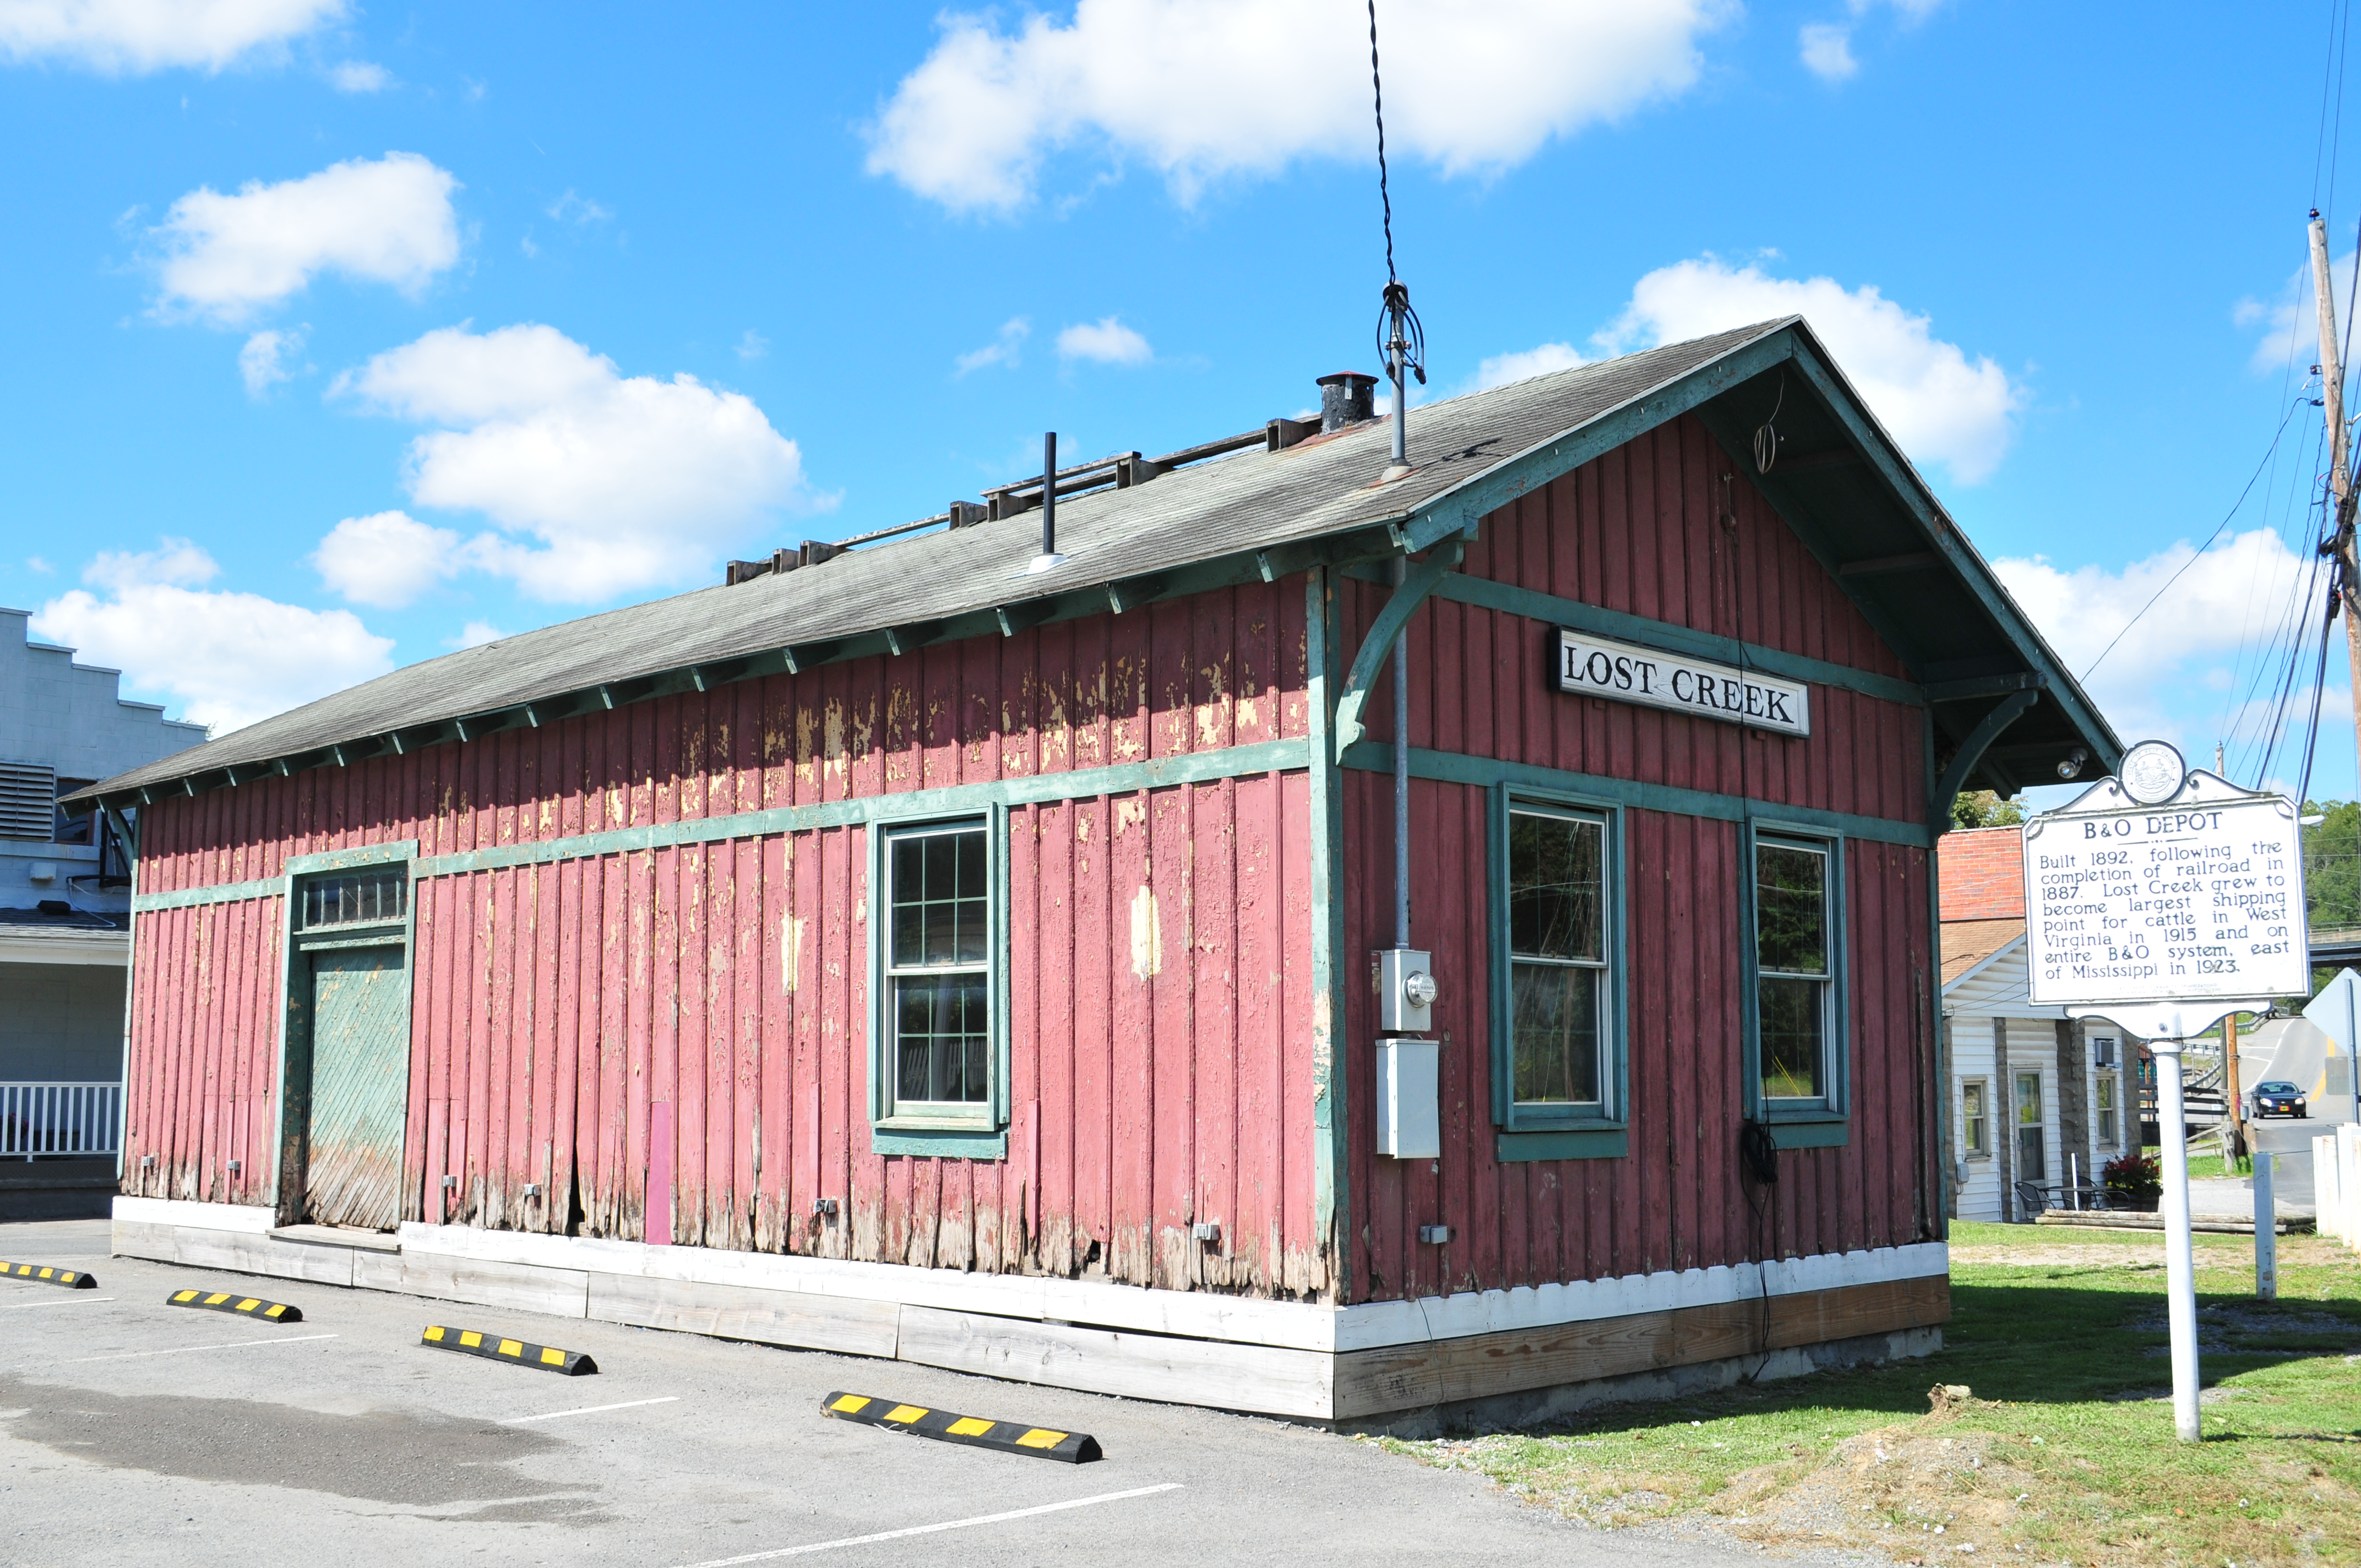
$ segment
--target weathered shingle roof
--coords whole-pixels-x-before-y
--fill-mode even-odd
[[[884,542],[812,566],[593,615],[408,666],[99,784],[76,800],[137,801],[140,789],[202,778],[226,784],[289,761],[313,766],[328,749],[419,729],[547,702],[555,713],[578,711],[587,692],[608,703],[647,695],[648,684],[698,671],[697,681],[731,679],[802,651],[805,663],[884,649],[888,629],[903,629],[902,644],[983,629],[972,618],[1006,609],[1028,625],[1058,600],[1072,614],[1078,591],[1131,583],[1150,598],[1162,574],[1378,531],[1466,505],[1479,510],[1499,504],[1504,476],[1531,474],[1571,432],[1606,428],[1608,415],[1640,416],[1631,433],[1653,422],[1655,395],[1710,372],[1733,383],[1754,358],[1816,348],[1800,319],[1791,317],[1574,368],[1414,409],[1410,424],[1413,474],[1384,484],[1391,426],[1382,419],[1279,452],[1253,451],[1179,469],[1144,484],[1062,499],[1058,505],[1059,544],[1067,563],[1036,577],[1021,574],[1038,551],[1039,520],[1033,513]],[[1967,604],[2004,604],[2011,626],[1982,618],[1976,650],[2014,669],[2048,652],[1962,541],[1955,539],[1953,572],[1983,573]],[[1917,489],[1916,516],[1938,507],[1888,442],[1882,471]],[[2107,762],[2118,749],[2093,713],[2070,729],[2092,736]],[[1855,417],[1884,442],[1847,390]]]

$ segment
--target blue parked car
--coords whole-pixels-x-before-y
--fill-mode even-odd
[[[2255,1114],[2257,1118],[2278,1115],[2303,1118],[2308,1115],[2307,1094],[2294,1083],[2283,1080],[2267,1080],[2257,1085],[2254,1092]]]

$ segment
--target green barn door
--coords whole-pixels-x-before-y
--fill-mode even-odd
[[[399,1222],[402,1153],[410,1068],[409,979],[402,945],[330,948],[311,952],[311,1078],[305,1201],[306,1218],[320,1223],[391,1230]]]

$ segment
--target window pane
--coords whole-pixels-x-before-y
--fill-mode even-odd
[[[2037,1125],[2042,1122],[2041,1080],[2036,1074],[2021,1074],[2016,1079],[2017,1119],[2020,1124]]]
[[[892,936],[890,962],[898,969],[987,961],[988,869],[983,828],[912,834],[896,837],[890,851],[888,896]]]
[[[1598,1103],[1601,979],[1597,970],[1563,965],[1511,964],[1513,1081],[1515,1100],[1521,1103]]]
[[[1826,854],[1817,850],[1765,843],[1757,848],[1757,963],[1762,971],[1819,975],[1828,972],[1826,930]]]
[[[1758,981],[1762,1092],[1767,1098],[1817,1098],[1822,1095],[1821,1079],[1824,1031],[1823,982],[1806,979],[1764,977]]]
[[[895,1028],[896,1098],[904,1102],[982,1102],[988,1095],[988,1004],[983,975],[946,974],[938,976],[900,978],[895,981]]]
[[[1603,900],[1604,826],[1595,821],[1512,812],[1510,820],[1510,949],[1514,955],[1599,961],[1604,959]]]
[[[398,920],[406,914],[408,874],[403,869],[310,882],[302,894],[302,920],[306,928],[368,921]]]

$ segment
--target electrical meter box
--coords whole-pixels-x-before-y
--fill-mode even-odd
[[[1440,1154],[1438,1081],[1439,1046],[1425,1039],[1381,1038],[1377,1045],[1377,1116],[1378,1151],[1383,1157],[1399,1159],[1438,1158]]]
[[[1432,1027],[1432,1007],[1439,991],[1432,973],[1432,956],[1428,952],[1405,948],[1384,949],[1373,955],[1378,999],[1378,1029],[1381,1034],[1425,1034]]]

